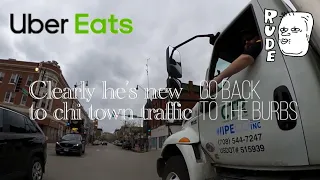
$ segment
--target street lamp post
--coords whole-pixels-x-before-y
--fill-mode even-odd
[[[150,99],[149,96],[149,88],[147,92],[143,87],[142,87],[139,85],[137,85],[136,88],[136,90],[139,90],[139,87],[144,90],[144,91],[147,95],[147,105],[149,103],[148,100]],[[146,135],[147,139],[148,137],[148,132]]]
[[[149,64],[148,66],[150,58],[148,58],[147,61],[146,67],[147,77],[148,85],[148,89],[147,94],[148,92],[148,99],[149,97],[149,87],[150,89],[149,84]]]
[[[148,90],[144,90],[146,89],[142,87],[143,86],[137,85],[136,88],[136,90],[139,90],[139,87],[146,93],[147,97],[148,100],[149,98],[149,87]]]
[[[35,67],[35,72],[39,72],[39,80],[44,81],[45,76],[46,72],[46,69],[44,68],[42,68],[42,62],[40,62],[38,66],[39,67]],[[33,99],[32,105],[33,109],[33,117],[35,117],[34,114],[35,114],[37,103],[40,101],[37,99]],[[37,94],[38,98],[40,96],[40,92],[42,85],[42,83],[40,83],[40,85],[39,83],[37,87],[36,85],[35,94]],[[47,141],[49,139],[47,135],[46,138]],[[43,69],[42,75],[41,77],[41,72]]]
[[[83,85],[84,82],[86,87],[88,86],[88,81],[80,81],[82,82],[77,82],[74,86],[74,88],[78,88],[76,87]],[[69,126],[69,130],[71,130],[71,125],[72,121],[71,123],[72,120],[71,119],[72,111],[69,111],[69,115],[68,118],[69,116],[68,120]],[[73,108],[74,99],[72,97],[71,102],[70,108]]]
[[[147,96],[147,100],[146,105],[150,106],[149,105],[150,99],[150,95],[149,91],[150,93],[149,80],[149,62],[150,58],[148,58],[147,61],[146,65],[147,81],[148,88],[147,90],[139,85],[136,86],[136,90],[139,90],[139,86],[142,90],[143,89]],[[146,139],[147,143],[149,140],[148,139],[148,131],[146,134]],[[148,149],[149,143],[146,144],[146,151],[148,151],[149,147]],[[147,125],[147,130],[148,128],[148,123]]]
[[[35,72],[39,72],[40,73],[39,78],[41,81],[45,81],[44,80],[46,73],[46,69],[42,67],[42,63],[40,63],[38,67],[35,68]],[[43,84],[41,83],[40,82],[39,86],[36,87],[36,93],[39,98],[40,95],[40,91]],[[36,99],[33,100],[33,105],[34,109],[33,113],[35,112],[37,103],[40,102]],[[42,70],[42,74],[41,72]]]

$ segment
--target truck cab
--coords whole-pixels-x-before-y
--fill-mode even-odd
[[[311,43],[315,40],[313,36],[307,38],[311,39],[307,53],[303,56],[293,56],[285,55],[282,45],[279,40],[281,31],[279,27],[284,14],[290,11],[289,6],[281,0],[252,0],[234,20],[217,36],[210,37],[213,48],[204,83],[202,87],[201,98],[192,110],[192,118],[184,125],[183,129],[167,138],[157,165],[158,175],[164,179],[179,177],[184,180],[223,179],[260,179],[319,178],[320,160],[318,141],[320,123],[317,119],[317,112],[320,105],[320,76],[319,49]],[[255,29],[261,38],[263,46],[259,55],[255,60],[254,64],[221,82],[218,91],[211,95],[208,82],[237,58],[244,51],[244,42],[241,35],[241,30],[248,28]],[[167,51],[167,69],[170,82],[179,88],[179,79],[182,75],[181,62],[173,62],[176,58],[172,55],[179,45]],[[272,34],[268,32],[273,28],[275,28]],[[278,14],[272,15],[275,11]],[[314,20],[315,24],[320,23]]]

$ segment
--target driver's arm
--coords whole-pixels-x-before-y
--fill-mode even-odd
[[[218,83],[219,83],[224,79],[230,77],[235,74],[239,72],[247,67],[252,64],[253,64],[258,55],[259,55],[262,48],[262,43],[263,42],[259,41],[257,42],[247,49],[236,59],[223,71],[215,78],[213,79]]]

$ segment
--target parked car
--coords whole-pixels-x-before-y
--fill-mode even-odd
[[[122,149],[126,149],[131,150],[132,147],[131,142],[127,141],[125,141],[122,145]]]
[[[101,145],[108,145],[108,142],[107,141],[103,141],[102,140]]]
[[[35,121],[24,115],[12,109],[0,106],[0,171],[0,179],[10,179],[23,178],[29,180],[38,179],[36,180],[41,180],[45,171],[46,162],[47,156],[47,138],[41,129]]]
[[[117,144],[117,146],[122,146],[123,142],[121,141],[120,140]]]
[[[82,137],[81,134],[65,134],[57,143],[56,141],[56,146],[55,151],[56,149],[56,154],[59,155],[62,153],[63,153],[67,154],[72,153],[76,154],[80,156],[85,153],[85,141]]]
[[[96,145],[101,145],[101,142],[98,140],[96,140],[91,144]]]

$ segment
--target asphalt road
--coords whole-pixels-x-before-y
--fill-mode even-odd
[[[159,151],[152,151],[144,153],[138,153],[122,149],[109,143],[108,146],[87,146],[86,152],[82,157],[61,155],[57,156],[55,153],[53,144],[48,147],[48,157],[45,174],[43,180],[130,180],[157,180],[161,179],[157,176],[156,169],[156,160],[159,154]]]

